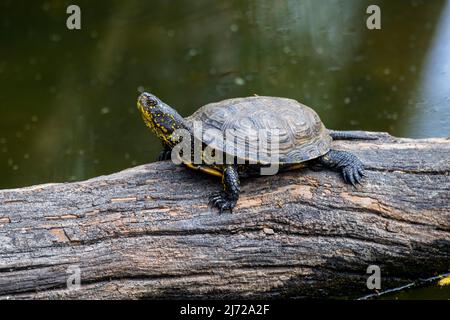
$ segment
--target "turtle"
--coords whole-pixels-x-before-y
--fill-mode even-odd
[[[138,96],[137,107],[146,125],[162,142],[163,148],[158,157],[159,161],[173,159],[173,152],[183,139],[177,132],[183,131],[194,141],[201,141],[201,150],[200,163],[195,161],[192,155],[183,158],[182,163],[188,167],[221,178],[223,189],[210,195],[209,204],[221,212],[228,211],[233,212],[239,198],[240,190],[240,179],[262,174],[262,168],[266,168],[276,162],[278,169],[275,173],[312,166],[332,169],[340,171],[345,182],[354,186],[360,184],[365,174],[363,163],[353,154],[349,152],[331,149],[332,140],[357,139],[365,139],[372,140],[377,138],[366,133],[355,131],[337,131],[327,129],[313,109],[293,99],[267,96],[254,96],[230,99],[204,105],[185,119],[173,108],[151,93],[143,92]],[[277,129],[278,139],[278,147],[269,155],[261,152],[255,135],[245,136],[250,132],[271,132]],[[226,156],[229,161],[206,161],[205,151],[208,147],[213,153],[218,152]],[[195,123],[201,124],[201,130],[195,130]],[[227,135],[231,131],[233,140]],[[267,140],[275,141],[272,137]]]

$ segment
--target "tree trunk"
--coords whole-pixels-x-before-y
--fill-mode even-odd
[[[377,134],[381,139],[373,141],[342,141],[333,143],[333,148],[352,151],[364,162],[368,174],[362,185],[356,188],[343,183],[340,174],[328,170],[316,171],[308,169],[243,180],[241,197],[233,214],[220,214],[207,206],[209,193],[221,188],[219,180],[168,162],[152,163],[82,182],[44,185],[0,191],[0,298],[60,298],[64,299],[81,298],[202,298],[357,297],[372,292],[366,287],[368,265],[380,266],[382,290],[421,278],[449,271],[450,229],[450,140],[443,138],[418,140],[394,138],[385,134]],[[81,288],[67,287],[67,282],[74,283],[79,270],[81,279]]]

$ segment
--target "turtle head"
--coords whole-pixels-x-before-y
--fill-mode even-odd
[[[178,114],[176,110],[167,105],[154,95],[146,92],[144,92],[138,97],[137,106],[146,125],[157,137],[170,146],[174,146],[172,135],[176,129],[188,129],[184,119]]]

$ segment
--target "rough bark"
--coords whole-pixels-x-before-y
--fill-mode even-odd
[[[0,298],[121,298],[252,298],[360,296],[371,292],[366,288],[367,266],[380,265],[383,289],[403,284],[421,277],[429,277],[449,270],[450,226],[450,140],[444,138],[419,140],[395,138],[379,133],[380,141],[334,142],[335,149],[350,150],[360,157],[367,169],[367,179],[357,188],[344,184],[338,173],[330,171],[297,170],[277,175],[244,180],[242,184],[242,194],[234,214],[220,214],[207,206],[207,195],[221,187],[217,179],[165,162],[147,164],[110,175],[74,183],[40,185],[27,188],[0,191]],[[77,266],[81,271],[81,289],[66,290],[66,280]]]

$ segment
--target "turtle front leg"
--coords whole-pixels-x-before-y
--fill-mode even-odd
[[[171,155],[172,149],[167,145],[163,143],[163,150],[159,153],[157,161],[160,161],[171,160]]]
[[[235,166],[233,165],[229,165],[224,168],[222,179],[222,182],[224,190],[216,193],[212,194],[209,199],[209,204],[219,209],[221,214],[225,210],[230,210],[231,213],[237,202],[239,197],[240,189],[240,184],[239,175]]]
[[[319,163],[326,167],[340,170],[344,179],[346,183],[352,184],[354,186],[361,183],[362,178],[365,174],[364,171],[364,167],[362,163],[356,156],[351,153],[345,151],[331,150],[328,153],[318,158]]]

